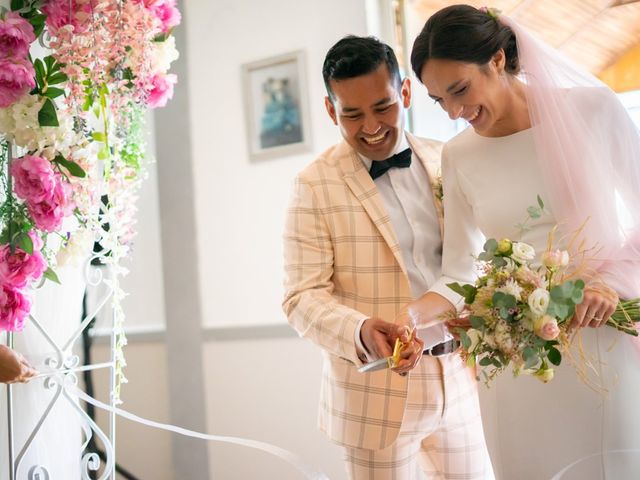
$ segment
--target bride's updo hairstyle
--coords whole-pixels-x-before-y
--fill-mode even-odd
[[[505,71],[513,75],[519,74],[520,67],[515,35],[511,28],[500,23],[495,12],[490,9],[477,9],[468,5],[453,5],[440,10],[429,18],[414,43],[411,55],[412,69],[419,80],[423,67],[429,59],[452,60],[476,64],[480,66],[486,65],[499,50],[503,48],[506,58]]]

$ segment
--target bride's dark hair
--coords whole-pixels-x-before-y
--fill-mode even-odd
[[[468,5],[453,5],[440,10],[429,18],[414,43],[411,55],[412,68],[419,80],[423,66],[430,59],[438,59],[453,60],[482,65],[487,64],[500,49],[504,50],[506,59],[505,70],[509,73],[514,75],[518,73],[520,69],[515,35],[511,28],[500,23],[493,14]]]

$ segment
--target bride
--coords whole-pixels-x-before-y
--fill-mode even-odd
[[[597,453],[620,449],[640,449],[640,411],[636,405],[640,394],[640,355],[630,338],[604,325],[620,298],[640,297],[640,135],[612,91],[529,34],[511,20],[490,10],[455,4],[432,15],[417,38],[411,55],[412,67],[432,98],[454,119],[465,118],[472,126],[447,143],[443,151],[443,172],[445,227],[442,279],[411,307],[428,312],[430,299],[451,282],[474,283],[474,255],[481,252],[485,238],[513,238],[528,243],[539,252],[545,251],[549,231],[558,224],[558,238],[567,237],[584,225],[583,235],[593,252],[583,301],[573,319],[586,352],[591,356],[600,381],[609,393],[596,393],[580,382],[568,361],[558,369],[555,380],[545,385],[531,378],[499,378],[487,418],[495,418],[499,449],[493,452],[494,463],[500,456],[503,479],[545,480],[573,461]],[[628,457],[626,462],[603,454],[601,464],[579,478],[627,480],[633,471],[640,472],[640,460]],[[521,237],[516,226],[524,220],[539,194],[548,205],[546,213],[529,223],[529,228]]]

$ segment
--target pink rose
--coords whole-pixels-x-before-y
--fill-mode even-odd
[[[553,268],[562,267],[568,265],[570,259],[569,254],[567,251],[554,250],[545,252],[542,257],[542,262],[546,267]]]
[[[40,251],[43,245],[42,240],[32,230],[29,235],[33,243],[33,253],[29,254],[19,248],[15,249],[14,253],[11,253],[11,248],[8,244],[0,247],[0,282],[15,288],[24,288],[29,282],[39,280],[44,272],[47,268],[47,263],[44,257]]]
[[[26,57],[29,51],[30,44],[35,41],[35,36],[33,28],[30,23],[15,12],[7,12],[4,19],[0,18],[0,56],[13,56]]]
[[[164,107],[173,96],[174,90],[174,86],[177,82],[177,76],[174,74],[156,74],[151,81],[152,86],[148,93],[147,105],[152,108]]]
[[[39,203],[52,196],[56,183],[56,175],[50,161],[42,157],[27,155],[16,160],[11,163],[11,171],[14,181],[14,189],[17,196],[29,203]]]
[[[560,330],[557,323],[556,319],[548,315],[544,315],[544,316],[534,321],[534,332],[541,338],[548,341],[553,340],[559,336]]]
[[[56,183],[51,196],[38,203],[33,204],[29,203],[27,205],[29,213],[33,219],[37,228],[48,232],[52,232],[56,230],[61,226],[63,219],[71,213],[74,207],[71,198],[71,187],[58,174]]]
[[[7,108],[17,101],[20,97],[35,87],[35,72],[32,64],[26,59],[18,58],[0,58],[0,108]]]
[[[92,12],[91,2],[80,2],[76,0],[48,0],[42,8],[42,12],[47,15],[46,24],[52,34],[56,34],[57,30],[71,24],[74,33],[84,33],[90,24],[90,19]]]
[[[3,285],[0,289],[0,330],[16,332],[22,330],[24,326],[24,321],[31,308],[31,302],[28,296],[23,292],[8,285]]]

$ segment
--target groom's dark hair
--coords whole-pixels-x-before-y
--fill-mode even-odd
[[[333,102],[335,97],[330,85],[331,80],[338,81],[365,75],[375,71],[382,63],[386,65],[393,83],[399,90],[401,85],[401,78],[397,59],[391,47],[381,42],[376,37],[361,37],[350,35],[340,39],[328,52],[323,63],[323,77],[329,99]]]

